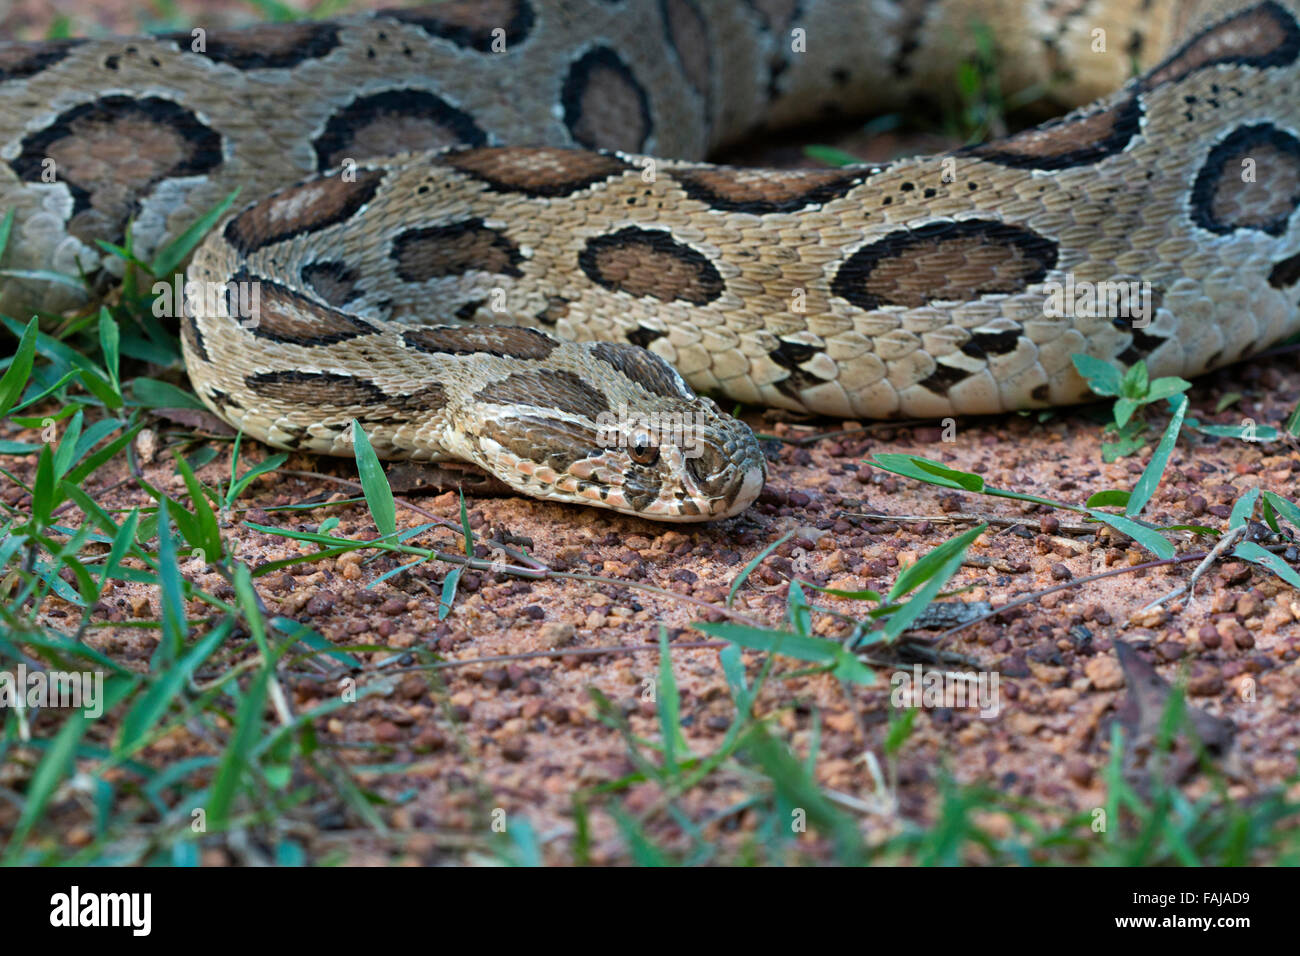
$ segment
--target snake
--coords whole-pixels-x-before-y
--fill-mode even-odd
[[[1201,374],[1269,347],[1300,327],[1300,0],[452,0],[343,18],[119,37],[0,43],[0,210],[13,213],[0,305],[5,314],[72,309],[121,280],[123,241],[146,263],[239,189],[239,200],[196,249],[171,301],[191,384],[204,405],[248,435],[277,448],[354,455],[360,430],[378,457],[470,461],[524,494],[671,521],[712,521],[744,512],[767,480],[765,458],[753,431],[709,398],[846,419],[973,415],[1080,402],[1089,393],[1073,357],[1146,364],[1152,376]],[[707,158],[748,137],[779,142],[793,125],[942,108],[974,78],[1006,94],[1039,90],[1040,125],[939,154],[823,168],[756,168],[711,164]]]

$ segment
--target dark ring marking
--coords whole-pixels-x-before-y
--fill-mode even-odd
[[[394,238],[390,255],[396,264],[396,274],[405,282],[422,282],[431,279],[461,275],[474,271],[514,277],[523,276],[519,266],[525,259],[516,244],[501,232],[485,225],[481,219],[474,218],[440,226],[409,229]]]
[[[1266,1],[1215,24],[1187,42],[1141,80],[1141,89],[1148,90],[1165,83],[1177,81],[1195,72],[1212,66],[1232,64],[1250,66],[1262,69],[1287,65],[1293,62],[1300,53],[1300,27],[1289,13],[1273,0]]]
[[[494,404],[523,406],[557,410],[594,420],[601,414],[611,412],[607,397],[575,374],[562,370],[531,370],[513,373],[503,380],[487,384],[473,396],[476,401]]]
[[[85,42],[83,39],[62,39],[38,42],[0,42],[0,82],[15,79],[27,78],[43,71],[63,60],[75,47]]]
[[[174,41],[182,52],[190,52],[240,70],[291,68],[309,59],[318,59],[326,56],[339,46],[339,27],[329,22],[298,22],[259,25],[241,29],[205,32],[204,49],[195,50],[193,33],[177,32],[162,35],[158,39]]]
[[[1017,293],[1043,278],[1057,262],[1058,248],[1054,242],[1026,228],[995,221],[965,220],[956,222],[938,222],[912,229],[898,230],[858,250],[842,264],[832,282],[832,293],[862,309],[871,310],[890,305],[916,308],[934,301],[966,301],[987,294]]]
[[[638,327],[626,333],[625,337],[631,344],[647,349],[656,340],[667,336],[667,332],[653,329],[643,326]]]
[[[367,335],[375,334],[379,331],[356,316],[328,307],[278,283],[261,277],[241,268],[231,279],[231,283],[254,283],[258,290],[258,310],[248,327],[254,336],[271,341],[307,347],[325,346]],[[227,314],[235,316],[238,312],[229,301],[232,295],[231,286],[226,285]]]
[[[935,370],[926,378],[916,384],[938,395],[946,395],[950,388],[970,376],[971,372],[965,369],[935,361]]]
[[[390,90],[359,97],[333,115],[313,144],[318,160],[318,169],[324,171],[341,163],[344,159],[395,154],[405,151],[431,150],[449,146],[483,146],[487,141],[487,136],[470,115],[426,90],[404,88]]]
[[[562,86],[561,101],[565,125],[574,141],[589,148],[606,148],[637,152],[642,151],[653,127],[649,97],[630,69],[613,49],[601,46],[590,50],[572,64]]]
[[[385,175],[382,170],[358,169],[350,181],[340,172],[314,178],[284,189],[250,206],[229,222],[224,231],[225,238],[236,250],[246,255],[264,247],[293,237],[318,231],[348,219],[355,214],[373,198]]]
[[[1021,329],[1011,329],[997,332],[974,332],[966,343],[961,347],[961,351],[967,355],[976,358],[982,358],[1013,353],[1018,347],[1021,336]]]
[[[579,190],[608,180],[632,168],[629,164],[612,154],[594,151],[548,147],[485,147],[477,149],[450,152],[443,158],[446,164],[488,185],[493,191],[549,198],[567,196]]]
[[[626,227],[617,233],[591,238],[579,256],[579,265],[590,279],[605,288],[638,297],[650,296],[666,302],[679,300],[702,306],[718,298],[724,289],[723,280],[714,265],[698,251],[676,240],[666,231]]]
[[[525,39],[535,24],[534,12],[528,0],[445,0],[437,6],[415,10],[399,9],[380,10],[374,15],[416,26],[432,36],[448,40],[456,45],[486,53],[493,53],[494,30],[502,28],[507,51]]]
[[[962,152],[1012,168],[1054,170],[1094,164],[1106,157],[1123,152],[1141,128],[1142,105],[1135,95],[1120,103],[1099,111],[1079,113],[1049,122],[998,141],[973,147]]]
[[[413,415],[423,417],[437,411],[446,404],[445,387],[435,383],[409,394],[389,395],[371,380],[341,373],[283,370],[250,374],[245,377],[246,386],[259,395],[291,405],[304,405],[316,407],[345,409],[360,405],[371,409],[366,416],[356,416],[363,421],[409,421]]]
[[[810,344],[784,340],[780,340],[780,344],[768,353],[772,361],[779,366],[788,370],[789,374],[783,379],[775,383],[778,391],[795,400],[800,400],[801,392],[816,385],[824,384],[825,380],[806,371],[801,366],[819,353],[820,349]]]
[[[1284,234],[1290,219],[1300,202],[1300,139],[1268,123],[1238,127],[1211,149],[1195,180],[1189,199],[1191,217],[1198,226],[1216,234],[1228,234],[1237,229],[1255,229],[1277,237]],[[1242,182],[1242,162],[1247,159],[1255,160],[1255,182]]]
[[[211,358],[206,348],[206,343],[197,323],[197,319],[186,311],[184,319],[181,325],[181,333],[187,345],[205,362],[211,362]]]
[[[311,289],[323,301],[332,306],[340,307],[358,295],[360,278],[356,271],[340,260],[331,260],[310,263],[303,265],[300,271],[300,277],[304,285]]]
[[[67,228],[69,233],[87,242],[97,239],[119,241],[128,220],[139,211],[139,202],[159,183],[170,178],[205,174],[218,167],[224,159],[222,137],[188,109],[157,96],[140,99],[112,94],[64,111],[48,126],[23,138],[19,155],[9,163],[17,177],[24,182],[41,182],[47,160],[51,161],[57,180],[66,184],[74,204]]]
[[[669,172],[689,197],[722,211],[749,213],[757,215],[796,211],[815,205],[821,205],[841,197],[866,179],[870,172],[847,173],[834,170],[754,170],[721,166],[703,166],[675,169]]]
[[[659,0],[666,41],[677,57],[687,81],[706,102],[710,101],[710,80],[712,72],[712,48],[708,31],[708,24],[694,0]]]
[[[558,343],[540,331],[523,327],[486,326],[482,327],[432,327],[413,330],[402,333],[405,346],[425,353],[464,356],[487,354],[498,357],[530,360],[545,359],[558,347]]]
[[[370,380],[347,374],[296,370],[279,370],[245,375],[245,385],[259,395],[288,403],[324,407],[344,407],[354,405],[380,405],[388,398],[387,394]]]
[[[622,343],[598,342],[588,346],[590,353],[596,358],[608,364],[632,381],[654,394],[665,397],[689,399],[695,397],[694,393],[675,370],[661,357],[640,347]]]
[[[1300,282],[1300,252],[1276,263],[1270,272],[1268,279],[1270,286],[1280,289],[1287,288]]]

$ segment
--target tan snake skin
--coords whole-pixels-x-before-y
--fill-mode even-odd
[[[738,513],[762,488],[763,462],[751,434],[685,384],[742,401],[845,417],[937,416],[1069,403],[1086,394],[1069,356],[1147,362],[1153,375],[1193,375],[1264,348],[1300,327],[1300,0],[855,0],[468,0],[350,19],[168,37],[0,45],[0,207],[18,211],[13,242],[0,268],[91,273],[114,265],[93,240],[119,241],[128,220],[144,257],[240,184],[249,199],[321,172],[239,213],[207,239],[190,268],[190,309],[181,338],[197,394],[217,413],[276,446],[347,454],[354,417],[385,457],[466,458],[527,493],[679,521]],[[1053,97],[1068,104],[1107,97],[1036,129],[954,154],[827,171],[734,170],[697,160],[752,129],[905,106],[920,94],[948,89],[980,22],[993,31],[1005,91],[1050,78]],[[66,286],[10,279],[0,293],[4,312],[75,307]]]

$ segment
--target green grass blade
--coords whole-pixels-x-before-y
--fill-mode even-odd
[[[359,422],[353,419],[354,452],[360,479],[370,512],[381,535],[390,535],[396,533],[396,507],[388,480],[368,438]]]

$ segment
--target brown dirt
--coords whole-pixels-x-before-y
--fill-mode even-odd
[[[780,627],[791,577],[845,590],[887,589],[901,568],[968,525],[943,523],[955,511],[1014,519],[983,534],[953,584],[971,589],[958,599],[1004,605],[1022,595],[1150,558],[1130,545],[1104,535],[1068,533],[1069,514],[923,486],[868,468],[861,461],[879,452],[913,452],[980,474],[992,485],[1079,503],[1103,488],[1131,488],[1149,455],[1102,464],[1099,424],[1068,410],[1046,420],[1017,416],[962,421],[952,443],[933,424],[785,423],[754,417],[756,429],[791,438],[852,429],[820,440],[776,446],[767,491],[749,513],[714,526],[671,526],[511,497],[471,499],[469,516],[481,540],[503,531],[532,541],[528,551],[549,568],[600,576],[619,583],[520,579],[492,573],[466,573],[453,612],[437,620],[439,583],[448,566],[431,564],[367,589],[392,563],[344,556],[261,577],[257,588],[269,612],[304,620],[335,644],[380,646],[356,654],[366,666],[363,687],[391,674],[384,688],[318,725],[321,745],[357,769],[360,780],[393,802],[378,810],[394,833],[383,841],[336,805],[314,808],[302,837],[313,860],[340,850],[352,861],[463,859],[462,846],[486,832],[494,807],[532,820],[554,862],[569,859],[572,794],[633,772],[623,739],[597,720],[587,689],[595,686],[625,711],[635,734],[657,738],[656,707],[643,693],[658,671],[654,650],[478,662],[434,672],[415,668],[419,649],[452,661],[652,644],[662,623],[679,645],[703,638],[691,622],[726,617],[722,607],[732,579],[762,549],[791,530],[796,534],[757,570],[736,598],[735,612]],[[941,771],[1070,812],[1100,805],[1108,723],[1125,691],[1112,644],[1125,639],[1171,681],[1185,668],[1192,704],[1236,723],[1237,798],[1281,784],[1295,771],[1300,735],[1300,595],[1260,570],[1232,561],[1210,571],[1195,598],[1129,623],[1129,614],[1187,580],[1192,565],[1136,571],[1053,594],[960,632],[943,643],[978,670],[1000,672],[1003,707],[994,720],[960,709],[923,709],[898,763],[897,813],[870,811],[877,790],[862,755],[880,754],[891,706],[887,672],[874,688],[848,689],[827,675],[773,680],[756,707],[801,757],[808,752],[816,713],[822,723],[817,782],[862,803],[862,828],[877,837],[896,830],[900,818],[930,819]],[[1296,448],[1185,436],[1146,515],[1156,521],[1225,527],[1231,503],[1253,485],[1294,497],[1300,454]],[[1286,357],[1236,367],[1197,382],[1191,414],[1207,421],[1279,424],[1300,398],[1300,373]],[[311,527],[339,514],[339,534],[359,538],[376,533],[363,505],[282,513],[267,508],[352,493],[329,481],[275,474],[257,481],[240,503],[254,509],[234,517],[285,528]],[[715,648],[674,650],[686,741],[697,754],[716,748],[734,714]],[[155,640],[148,632],[112,625],[158,617],[157,593],[120,584],[101,605],[90,643],[132,666],[144,668]],[[681,807],[697,821],[724,811],[748,792],[745,778],[724,770],[685,796]],[[251,567],[313,549],[235,524],[225,532]],[[282,674],[290,706],[297,713],[337,694],[333,678],[299,665]],[[90,491],[107,507],[147,506],[151,499],[130,487],[99,493],[129,477],[125,460],[97,473]],[[603,809],[592,816],[591,859],[599,863],[628,859],[612,819]],[[707,825],[706,836],[734,850],[753,837],[754,815],[742,811]],[[209,750],[203,738],[183,732],[140,758],[163,763]],[[285,467],[355,479],[352,462],[296,456]],[[662,794],[651,784],[636,784],[618,799],[633,814],[654,807]],[[164,451],[143,475],[176,496],[184,491]],[[191,559],[181,569],[200,588],[228,595],[221,577]],[[86,817],[69,801],[59,818],[70,846],[86,837]],[[459,520],[454,494],[410,499],[439,517]],[[228,445],[199,475],[214,485],[229,476]],[[54,597],[43,608],[47,625],[56,627],[73,612]],[[457,551],[453,533],[434,530],[416,541]],[[28,496],[0,479],[0,498],[21,509]],[[864,605],[819,596],[825,606],[857,616]],[[178,428],[158,424],[161,448],[181,442]],[[1245,396],[1221,415],[1212,410],[1229,391]],[[238,862],[229,850],[213,847],[204,862]],[[819,616],[816,632],[833,637],[843,625]],[[427,519],[399,507],[399,523],[411,528]],[[661,813],[649,826],[656,838],[673,832]],[[32,462],[10,459],[17,476],[30,480]],[[405,763],[400,774],[363,769]],[[751,679],[762,655],[745,653]],[[253,444],[244,461],[268,454]],[[35,442],[31,432],[2,436]],[[786,659],[777,675],[799,669]]]

